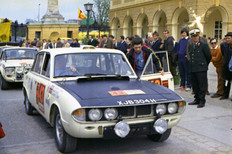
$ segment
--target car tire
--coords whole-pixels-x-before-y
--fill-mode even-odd
[[[2,76],[1,74],[1,79],[0,83],[1,87],[1,90],[7,90],[9,86],[8,82],[2,77]]]
[[[162,142],[168,139],[171,133],[171,129],[166,130],[163,134],[157,134],[159,133],[155,134],[147,135],[147,137],[151,140],[155,142]]]
[[[75,152],[77,148],[77,138],[75,138],[71,136],[68,134],[67,133],[64,129],[62,123],[60,114],[58,109],[56,107],[54,114],[54,128],[55,140],[57,147],[60,152],[65,153]]]
[[[30,102],[26,93],[25,91],[24,101],[25,109],[26,114],[31,115],[33,115],[33,111],[34,109]]]

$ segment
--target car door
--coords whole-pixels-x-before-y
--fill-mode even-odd
[[[40,74],[42,67],[41,67],[43,62],[44,56],[45,53],[43,52],[39,52],[41,53],[37,54],[31,70],[28,74],[28,86],[27,86],[29,93],[28,91],[28,96],[30,101],[32,105],[36,108],[36,96],[35,98],[36,94],[36,89],[37,83],[39,79],[41,76]]]
[[[45,53],[43,56],[43,58],[41,68],[40,67],[36,67],[40,70],[37,72],[37,69],[35,69],[35,73],[36,71],[38,74],[38,76],[36,79],[36,83],[35,81],[33,87],[33,91],[35,91],[35,93],[33,95],[33,96],[35,99],[36,109],[45,117],[47,117],[49,104],[47,100],[48,95],[48,91],[50,83],[50,55],[49,53]]]
[[[169,66],[168,57],[167,51],[161,51],[150,54],[150,55],[146,63],[141,76],[140,79],[143,80],[150,81],[150,82],[158,84],[163,86],[172,90],[174,90],[174,82],[172,74],[171,74]],[[159,74],[156,68],[154,63],[153,62],[153,58],[154,58],[153,54],[156,54],[157,57],[159,57],[164,73],[163,77],[160,72]]]

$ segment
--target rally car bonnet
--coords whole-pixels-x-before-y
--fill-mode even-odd
[[[131,80],[113,81],[114,80],[99,81],[77,82],[75,81],[57,82],[57,85],[61,87],[75,97],[78,101],[82,107],[93,106],[114,106],[118,105],[149,104],[153,104],[159,102],[166,102],[182,100],[183,99],[174,92],[169,89],[159,85],[146,81],[138,80],[135,79]]]

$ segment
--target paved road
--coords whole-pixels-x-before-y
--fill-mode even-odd
[[[178,153],[188,154],[191,153],[228,153],[232,154],[232,102],[229,100],[219,101],[219,99],[213,99],[207,96],[207,103],[205,108],[197,109],[196,106],[187,106],[186,110],[178,126],[174,128],[170,137],[165,143],[153,143],[144,136],[120,140],[104,140],[98,139],[80,140],[77,152],[80,153],[171,153],[169,154]],[[40,115],[36,114],[32,116],[27,116],[24,111],[22,90],[20,86],[18,86],[6,91],[0,91],[0,119],[3,125],[6,135],[6,137],[0,140],[0,154],[27,153],[25,154],[55,153],[59,153],[56,148],[53,137],[53,130]],[[211,65],[209,72],[209,90],[212,95],[216,88],[215,80],[216,76],[213,67]],[[193,97],[191,92],[182,92],[178,89],[174,90],[188,101],[191,101]]]

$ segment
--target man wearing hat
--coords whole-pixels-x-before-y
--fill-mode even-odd
[[[190,31],[191,38],[193,42],[194,43],[190,44],[188,48],[190,61],[190,67],[192,86],[195,100],[192,102],[188,104],[191,105],[197,105],[198,108],[201,108],[205,106],[205,101],[206,103],[205,96],[207,89],[207,74],[208,66],[212,57],[210,51],[208,44],[204,43],[201,41],[199,36],[200,32],[199,29],[192,29],[194,30]]]
[[[221,100],[229,98],[230,89],[231,85],[232,77],[232,72],[229,71],[229,67],[228,65],[230,61],[230,60],[232,57],[232,32],[228,32],[226,36],[225,34],[226,40],[226,42],[223,42],[221,45],[221,49],[223,56],[223,67],[222,71],[224,82],[224,91],[223,96],[219,99]]]

